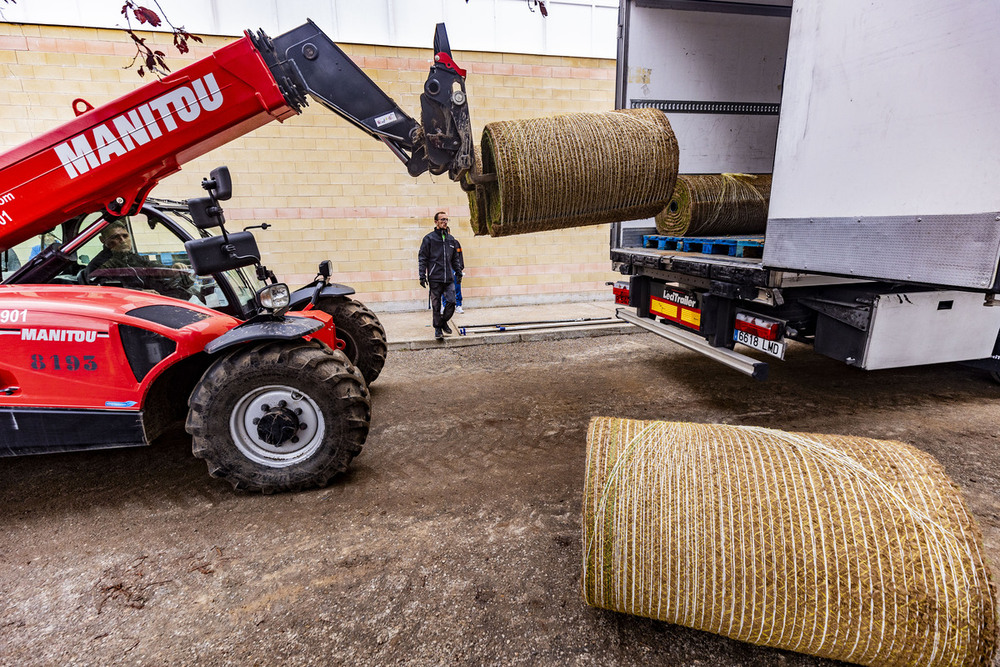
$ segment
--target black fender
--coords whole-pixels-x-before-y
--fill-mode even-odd
[[[214,354],[228,348],[252,341],[275,340],[294,340],[310,334],[322,328],[324,324],[317,319],[291,316],[285,316],[282,320],[260,321],[249,321],[234,328],[212,340],[205,347],[205,351],[210,354]]]
[[[290,296],[290,310],[300,310],[311,301],[315,292],[315,285],[310,285],[295,290]],[[320,297],[336,297],[347,296],[357,293],[354,288],[341,284],[331,283],[322,288]]]

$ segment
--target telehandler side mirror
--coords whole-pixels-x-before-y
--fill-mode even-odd
[[[187,200],[187,205],[191,215],[193,223],[200,229],[207,229],[222,226],[225,221],[223,210],[214,197],[210,196],[207,197],[197,198]]]
[[[232,195],[232,180],[227,166],[220,166],[210,172],[210,179],[203,179],[202,187],[210,193],[216,199],[220,201],[225,201],[230,199]]]
[[[203,276],[259,263],[261,254],[251,232],[236,232],[223,236],[215,236],[190,240],[184,244],[192,268],[196,275]]]

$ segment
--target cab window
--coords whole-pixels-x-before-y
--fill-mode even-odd
[[[161,211],[162,218],[151,212],[120,218],[104,226],[99,234],[87,241],[61,263],[52,263],[51,277],[38,282],[57,284],[84,284],[121,287],[149,291],[207,306],[240,317],[246,317],[254,312],[255,294],[260,286],[253,276],[238,269],[221,274],[232,293],[217,282],[214,276],[194,276],[184,245],[184,239],[197,237],[205,234],[194,226],[182,211]],[[54,243],[68,243],[103,217],[100,211],[69,220],[51,231],[28,240],[6,251],[0,251],[0,268],[4,280],[43,249]],[[179,227],[175,232],[170,225]]]
[[[59,230],[54,230],[32,238],[4,251],[0,251],[0,280],[5,279],[30,259],[37,255],[43,249],[48,246],[62,241]]]

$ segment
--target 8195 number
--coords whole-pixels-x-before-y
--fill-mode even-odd
[[[31,368],[35,370],[49,370],[57,371],[61,370],[74,371],[97,371],[97,364],[93,355],[84,355],[82,362],[79,357],[72,355],[67,355],[61,358],[58,354],[47,357],[39,354],[31,355]]]

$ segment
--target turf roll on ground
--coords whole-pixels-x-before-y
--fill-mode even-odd
[[[629,420],[600,417],[590,421],[584,496],[583,595],[588,604],[717,633],[738,640],[866,665],[990,665],[997,646],[996,610],[989,571],[982,553],[982,538],[956,487],[933,457],[903,443],[854,437],[790,433],[754,427]]]
[[[657,231],[661,234],[672,236],[706,236],[763,234],[766,228],[771,182],[771,174],[683,174],[678,176],[671,201],[655,215]]]
[[[494,122],[485,127],[482,139],[482,169],[487,174],[496,174],[496,180],[484,186],[488,234],[495,237],[652,217],[668,203],[676,180],[678,157],[677,141],[665,115],[657,109],[636,109],[599,113],[576,113],[548,118]]]

